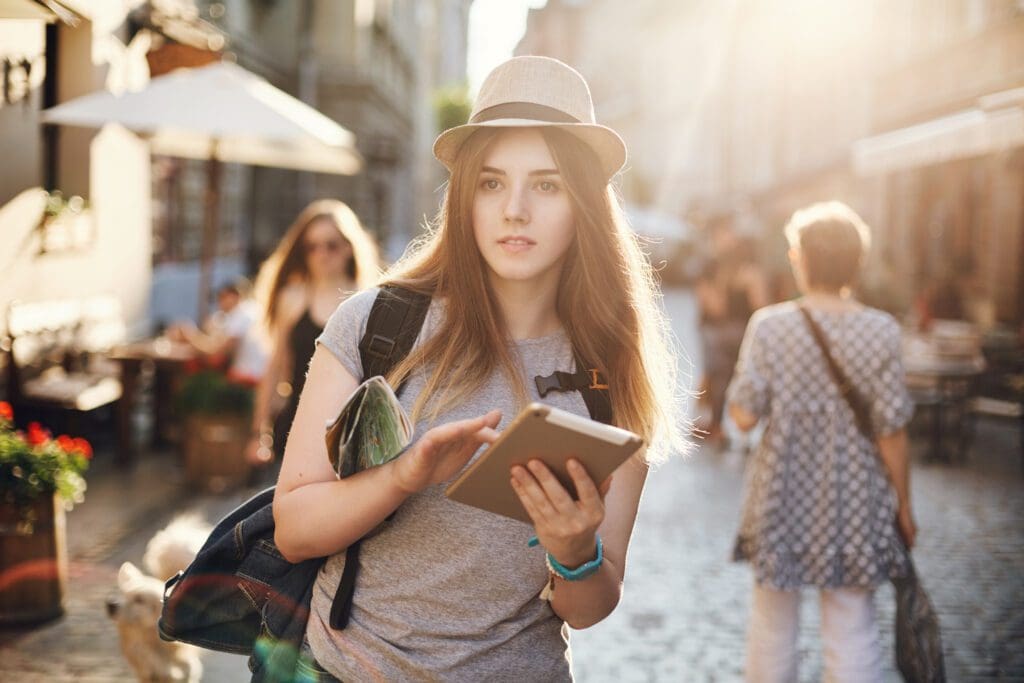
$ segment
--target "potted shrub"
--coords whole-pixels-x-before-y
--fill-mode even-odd
[[[253,389],[248,385],[231,380],[222,373],[214,370],[201,370],[185,377],[177,397],[179,412],[185,417],[185,434],[183,442],[187,478],[211,491],[218,492],[245,482],[251,468],[245,458],[245,450],[248,440],[253,402]]]
[[[92,456],[92,449],[86,440],[62,435],[55,438],[38,423],[32,422],[24,432],[14,428],[13,411],[9,403],[0,402],[0,623],[35,622],[62,615],[67,581],[67,558],[65,528],[65,512],[83,500],[86,484],[83,475]]]

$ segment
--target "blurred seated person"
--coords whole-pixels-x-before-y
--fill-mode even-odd
[[[245,296],[249,290],[248,282],[242,277],[221,286],[217,291],[217,309],[207,319],[200,329],[190,321],[181,321],[168,328],[166,335],[172,340],[189,344],[210,366],[227,371],[243,382],[257,383],[266,364],[266,354],[259,329],[260,313],[256,304]]]

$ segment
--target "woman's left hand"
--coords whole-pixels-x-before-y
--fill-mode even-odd
[[[511,469],[511,484],[533,523],[540,544],[562,565],[571,568],[582,565],[596,556],[596,533],[605,516],[604,498],[611,481],[610,477],[599,489],[578,460],[570,459],[567,465],[568,472],[574,483],[579,499],[575,501],[572,496],[544,464],[537,459],[529,461],[526,467],[518,465]]]

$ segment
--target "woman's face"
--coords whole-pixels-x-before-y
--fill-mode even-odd
[[[306,264],[312,279],[332,279],[343,275],[347,264],[353,253],[352,246],[342,235],[331,219],[317,218],[307,227],[301,240],[301,247],[305,254]]]
[[[472,207],[472,219],[475,241],[487,265],[492,282],[532,282],[557,284],[562,266],[575,237],[574,217],[568,193],[543,137],[536,129],[524,128],[504,131],[496,137],[485,154],[482,169],[478,177]]]

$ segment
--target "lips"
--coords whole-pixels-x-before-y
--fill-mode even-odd
[[[514,246],[533,246],[537,243],[533,240],[522,236],[511,236],[499,239],[499,244]]]
[[[533,240],[522,236],[510,236],[499,239],[498,243],[502,249],[507,254],[518,254],[529,251],[537,243]]]

